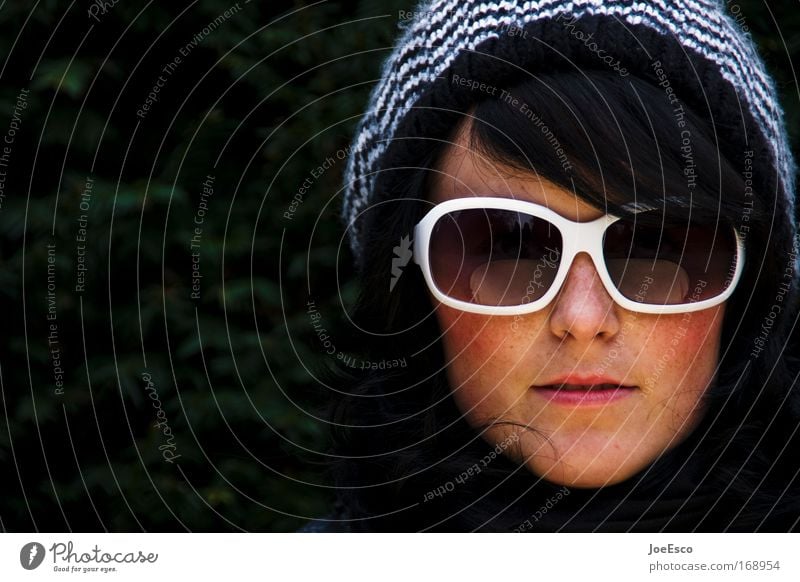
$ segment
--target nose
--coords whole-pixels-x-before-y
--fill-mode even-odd
[[[585,251],[576,255],[563,285],[555,299],[549,318],[551,332],[562,339],[572,336],[575,340],[587,342],[597,338],[606,340],[613,337],[620,329],[620,324],[613,299],[609,296],[598,274],[591,257]]]

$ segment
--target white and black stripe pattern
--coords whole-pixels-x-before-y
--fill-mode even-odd
[[[434,0],[421,3],[416,12],[422,15],[404,33],[384,65],[381,78],[371,95],[368,108],[357,129],[345,175],[343,217],[349,226],[351,247],[356,258],[360,255],[361,241],[354,219],[375,200],[374,186],[381,159],[401,122],[418,101],[424,90],[441,77],[461,54],[474,50],[488,39],[498,38],[509,25],[521,28],[535,22],[558,17],[604,17],[633,26],[643,26],[662,36],[674,38],[685,52],[697,56],[714,65],[723,79],[734,89],[743,110],[747,110],[754,120],[763,140],[771,150],[776,181],[786,199],[788,216],[793,217],[794,199],[794,164],[788,146],[782,111],[777,101],[775,90],[751,41],[725,12],[723,0],[656,0],[648,2],[589,0],[562,1],[558,0],[483,2],[464,0]],[[742,149],[746,149],[746,138],[743,134]],[[739,111],[728,111],[729,118]],[[659,53],[652,58],[665,59]],[[714,112],[721,117],[727,112]]]

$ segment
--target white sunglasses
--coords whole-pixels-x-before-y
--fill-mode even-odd
[[[744,264],[744,241],[734,227],[723,222],[705,223],[685,220],[667,221],[657,209],[641,205],[633,206],[634,218],[622,218],[607,214],[588,223],[572,222],[546,207],[528,201],[495,197],[471,197],[448,200],[433,207],[415,227],[413,259],[421,268],[429,288],[436,299],[445,305],[468,312],[491,315],[519,315],[534,312],[547,306],[560,291],[576,254],[583,251],[589,255],[608,294],[623,308],[641,313],[666,314],[692,312],[716,306],[730,297],[740,279]]]

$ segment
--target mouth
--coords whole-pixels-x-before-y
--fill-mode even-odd
[[[569,405],[601,405],[626,398],[635,394],[639,390],[636,386],[605,382],[607,383],[585,384],[566,383],[532,386],[534,392],[554,403]]]

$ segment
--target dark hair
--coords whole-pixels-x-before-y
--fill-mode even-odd
[[[489,158],[523,171],[533,171],[605,211],[625,216],[624,204],[633,200],[730,222],[738,226],[748,212],[747,257],[742,280],[726,306],[717,382],[707,391],[708,413],[686,441],[622,484],[595,491],[574,491],[551,520],[537,520],[534,529],[634,529],[784,530],[795,527],[800,511],[797,489],[800,401],[793,384],[800,366],[788,351],[789,324],[796,319],[797,289],[782,293],[784,310],[756,351],[753,345],[769,312],[770,298],[777,296],[787,258],[772,250],[777,235],[771,217],[781,211],[768,193],[756,191],[752,208],[745,211],[743,168],[733,167],[714,127],[687,105],[682,105],[683,127],[691,137],[691,172],[684,137],[676,124],[676,108],[660,88],[634,76],[623,78],[607,70],[539,75],[504,88],[517,102],[475,93],[462,100],[469,108],[433,108],[425,112],[426,137],[395,141],[376,183],[390,201],[377,204],[361,217],[365,242],[360,297],[353,313],[352,349],[371,362],[402,360],[408,365],[361,372],[343,366],[333,374],[334,383],[344,394],[332,406],[336,485],[353,530],[514,530],[561,490],[494,451],[462,417],[450,397],[438,328],[420,271],[409,263],[390,290],[394,249],[430,206],[425,195],[445,149],[468,111],[473,115],[471,146]],[[676,498],[675,505],[660,506],[670,519],[647,522],[647,513],[659,499]],[[635,513],[614,508],[611,501],[629,497]],[[477,472],[468,471],[488,455],[493,461]],[[537,126],[520,109],[521,102],[538,117]],[[697,509],[688,521],[679,517],[688,507]]]

